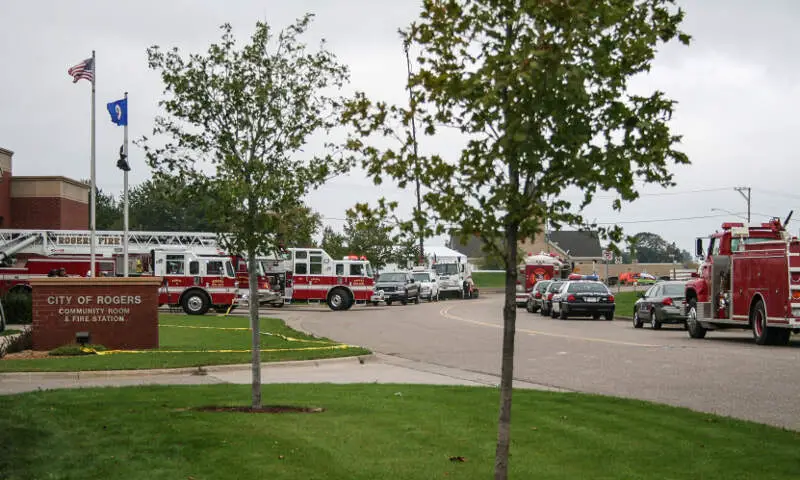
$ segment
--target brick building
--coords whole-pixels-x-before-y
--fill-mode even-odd
[[[78,181],[60,176],[12,176],[12,162],[13,152],[0,147],[0,171],[3,175],[0,179],[0,228],[29,229],[42,229],[85,230],[89,228],[89,203],[90,187]]]

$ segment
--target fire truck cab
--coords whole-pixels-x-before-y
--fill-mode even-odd
[[[696,254],[704,259],[697,272],[686,286],[686,301],[687,329],[691,338],[704,338],[707,331],[731,328],[751,329],[757,345],[769,344],[784,345],[789,343],[792,331],[800,332],[800,241],[788,234],[778,218],[770,222],[748,226],[741,223],[724,223],[721,230],[709,237],[707,250],[703,248],[703,239],[697,239]]]

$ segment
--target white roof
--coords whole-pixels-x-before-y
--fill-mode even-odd
[[[455,250],[449,248],[445,246],[424,246],[424,252],[427,257],[433,257],[434,255],[438,258],[454,258],[459,257],[466,261],[467,256]]]

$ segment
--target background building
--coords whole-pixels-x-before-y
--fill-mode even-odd
[[[26,176],[14,177],[12,171],[12,162],[13,152],[4,148],[0,148],[0,203],[0,228],[64,230],[87,230],[89,226],[89,203],[90,187],[79,181],[60,176]]]

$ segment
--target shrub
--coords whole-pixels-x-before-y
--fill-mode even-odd
[[[72,356],[91,355],[95,354],[95,351],[104,351],[107,349],[102,345],[96,345],[88,344],[84,346],[77,344],[67,344],[69,345],[64,345],[50,351],[49,356]]]
[[[12,324],[32,324],[32,296],[29,292],[17,291],[7,293],[2,299],[3,305],[7,323]]]

